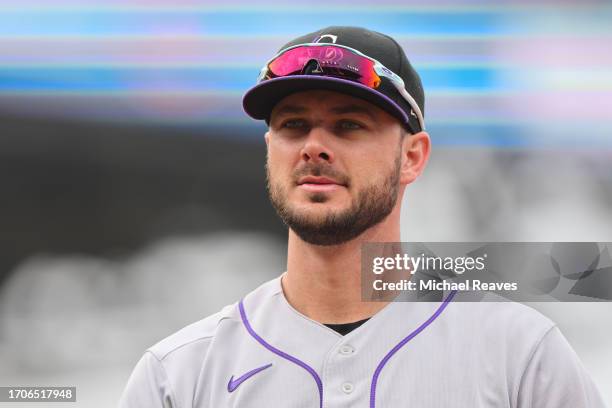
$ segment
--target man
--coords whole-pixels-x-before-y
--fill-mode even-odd
[[[287,269],[281,276],[260,286],[236,303],[168,337],[147,350],[132,373],[121,400],[121,408],[186,407],[522,407],[552,408],[603,407],[601,398],[579,360],[553,322],[528,307],[513,303],[452,303],[453,292],[440,302],[362,302],[360,281],[361,245],[366,242],[400,242],[400,207],[406,187],[420,175],[428,161],[431,143],[423,119],[424,95],[420,80],[397,42],[386,35],[356,27],[328,27],[290,41],[264,66],[257,85],[244,95],[244,110],[255,119],[265,119],[270,129],[266,132],[268,189],[272,205],[289,228]]]

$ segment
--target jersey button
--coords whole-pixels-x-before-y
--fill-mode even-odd
[[[349,394],[353,392],[354,388],[353,384],[349,382],[346,382],[342,384],[342,391],[347,394]]]
[[[349,355],[353,354],[355,350],[352,346],[348,345],[344,345],[340,347],[339,352],[340,354],[345,355]]]

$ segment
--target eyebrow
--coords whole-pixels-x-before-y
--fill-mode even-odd
[[[329,112],[336,114],[359,113],[364,114],[368,116],[374,121],[376,121],[376,117],[371,111],[371,110],[359,105],[353,104],[344,105],[331,108]],[[291,114],[299,114],[304,113],[308,111],[308,109],[302,106],[288,104],[284,105],[276,111],[276,116],[279,116]]]

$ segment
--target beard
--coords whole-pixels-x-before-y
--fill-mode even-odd
[[[286,189],[279,183],[272,182],[268,166],[266,163],[267,189],[270,200],[277,213],[284,223],[291,229],[304,241],[314,245],[327,246],[343,244],[359,236],[365,231],[383,221],[392,211],[396,203],[398,196],[401,159],[401,154],[398,154],[393,167],[382,180],[376,180],[363,188],[359,191],[356,198],[352,200],[349,208],[341,211],[329,211],[321,217],[310,215],[304,212],[300,212],[290,205]],[[334,179],[343,184],[348,188],[351,180],[332,169],[326,164],[308,164],[294,173],[293,178],[296,183],[299,177],[310,175],[315,176],[326,176]],[[329,199],[326,193],[316,193],[308,195],[311,203],[323,203]]]

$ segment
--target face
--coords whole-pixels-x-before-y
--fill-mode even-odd
[[[396,119],[381,109],[361,99],[335,92],[319,90],[311,90],[292,94],[280,101],[272,111],[269,130],[266,134],[268,191],[272,204],[285,223],[304,241],[318,245],[337,245],[353,239],[388,216],[396,204],[400,185],[400,171],[402,163],[402,127]]]

